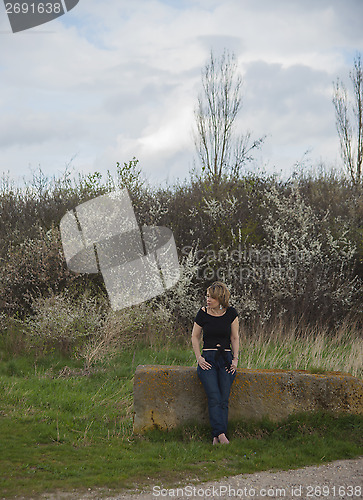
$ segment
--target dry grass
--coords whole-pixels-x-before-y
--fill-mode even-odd
[[[289,327],[279,324],[274,327],[262,327],[251,335],[242,330],[241,334],[240,365],[249,368],[263,368],[298,369],[322,371],[337,371],[346,372],[363,379],[363,339],[361,333],[356,326],[344,323],[333,334],[326,328],[319,326],[313,327],[294,325]]]
[[[59,350],[65,355],[83,360],[84,367],[87,371],[123,350],[137,351],[144,347],[163,350],[175,348],[189,354],[187,364],[194,362],[190,339],[193,318],[184,323],[175,321],[170,311],[177,308],[177,303],[181,301],[182,292],[178,297],[168,297],[169,302],[165,303],[166,299],[141,304],[125,310],[115,312],[106,307],[96,307],[93,299],[86,296],[82,297],[81,305],[63,296],[40,300],[37,305],[37,313],[28,324],[22,327],[21,322],[7,322],[2,318],[3,337],[0,347],[0,359],[7,360],[27,350],[40,355]],[[239,367],[262,369],[298,369],[318,371],[341,371],[363,378],[363,339],[358,323],[345,321],[333,331],[324,325],[309,325],[300,321],[292,323],[282,318],[275,321],[256,322],[255,328],[246,327],[241,318]],[[195,308],[190,307],[190,312],[195,312]]]

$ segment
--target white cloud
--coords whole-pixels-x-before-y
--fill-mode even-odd
[[[9,170],[13,176],[28,174],[29,165],[39,165],[50,174],[58,172],[75,154],[74,167],[86,171],[112,169],[117,161],[127,161],[134,156],[140,159],[141,166],[155,182],[187,175],[195,156],[191,130],[193,126],[193,111],[200,85],[200,72],[212,47],[216,54],[226,48],[236,53],[245,82],[244,104],[238,123],[241,131],[252,129],[254,136],[269,135],[260,157],[261,162],[285,171],[310,148],[312,160],[334,162],[339,154],[331,96],[332,82],[337,76],[347,78],[356,50],[363,52],[363,34],[361,27],[363,4],[360,0],[285,1],[281,0],[213,0],[183,1],[141,0],[137,2],[80,0],[79,4],[68,14],[51,23],[22,33],[11,34],[4,10],[0,4],[0,172]]]

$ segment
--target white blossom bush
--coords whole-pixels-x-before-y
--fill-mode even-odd
[[[238,204],[238,199],[233,195],[227,193],[227,196],[221,200],[214,198],[207,199],[205,196],[203,199],[204,206],[202,211],[209,216],[213,222],[219,222],[222,220],[231,220]]]
[[[161,295],[150,301],[151,307],[155,310],[163,311],[167,322],[163,324],[165,328],[171,332],[171,336],[183,335],[190,333],[192,324],[197,311],[202,304],[205,292],[198,281],[198,272],[201,266],[202,260],[198,256],[198,251],[194,248],[187,249],[187,253],[180,258],[179,268],[180,270],[180,277],[177,283],[171,288]]]
[[[356,253],[356,245],[347,237],[348,229],[343,221],[337,221],[336,227],[332,226],[328,211],[320,218],[304,200],[296,183],[288,194],[279,192],[275,185],[266,193],[261,216],[261,221],[265,236],[264,247],[242,245],[245,274],[236,279],[236,273],[232,276],[233,286],[238,292],[240,305],[245,316],[258,315],[262,323],[271,319],[272,316],[282,316],[290,319],[301,318],[307,321],[322,321],[334,325],[350,311],[357,314],[362,312],[360,299],[363,289],[363,282],[354,272]]]
[[[47,352],[55,349],[66,354],[71,354],[90,339],[98,335],[101,330],[105,320],[105,310],[107,306],[99,297],[92,296],[88,293],[76,300],[65,293],[56,295],[54,294],[49,297],[40,297],[34,300],[33,306],[34,314],[27,321],[29,329],[30,341],[31,345],[40,352],[43,351]]]
[[[206,288],[214,280],[224,280],[231,288],[233,304],[239,309],[241,319],[252,325],[257,322],[264,325],[272,324],[274,319],[283,321],[298,320],[314,323],[318,321],[334,326],[349,316],[362,318],[363,288],[362,191],[352,188],[343,180],[320,177],[299,178],[292,183],[248,173],[242,178],[222,182],[217,193],[207,183],[193,180],[167,188],[147,188],[142,178],[136,159],[118,168],[116,179],[109,177],[105,186],[100,173],[91,174],[74,182],[67,176],[59,182],[48,183],[39,175],[35,191],[16,191],[8,184],[0,185],[0,232],[3,238],[0,248],[0,313],[22,319],[31,314],[39,320],[40,311],[31,309],[36,297],[54,311],[54,322],[74,327],[71,317],[82,316],[84,306],[78,306],[86,289],[93,298],[101,299],[106,293],[101,275],[78,275],[68,270],[62,251],[58,224],[65,212],[81,202],[119,187],[128,187],[139,225],[158,225],[170,228],[173,232],[178,250],[181,270],[180,280],[172,289],[144,304],[112,316],[107,306],[101,316],[105,322],[90,335],[94,342],[104,342],[102,328],[106,325],[125,343],[147,337],[150,342],[168,338],[181,329],[188,333],[195,313],[203,302]],[[86,338],[79,335],[79,343],[83,345]],[[55,297],[62,297],[58,304],[51,300]]]

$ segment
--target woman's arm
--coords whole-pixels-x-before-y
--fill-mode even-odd
[[[198,324],[194,322],[193,328],[192,331],[192,346],[199,366],[203,369],[208,369],[212,366],[203,358],[205,357],[201,356],[200,349],[200,344],[202,332],[202,328]]]
[[[197,363],[201,355],[200,349],[200,345],[202,329],[198,324],[194,322],[193,328],[192,331],[192,345],[197,361]]]
[[[232,323],[231,326],[231,342],[233,354],[233,358],[231,366],[231,370],[234,371],[236,370],[238,364],[239,342],[239,321],[237,316]]]

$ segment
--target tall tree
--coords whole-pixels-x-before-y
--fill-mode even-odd
[[[361,59],[361,54],[357,54],[354,60],[353,67],[349,74],[353,87],[353,100],[349,99],[347,90],[344,84],[338,78],[334,85],[333,103],[335,108],[336,121],[336,125],[340,141],[341,155],[346,169],[354,185],[362,182],[363,178],[362,174],[363,152],[363,71]]]
[[[196,129],[194,136],[194,140],[202,168],[202,172],[215,186],[219,185],[223,175],[226,174],[235,179],[240,175],[241,167],[248,161],[252,160],[252,150],[261,146],[264,138],[252,141],[250,132],[239,135],[235,133],[235,123],[242,104],[242,78],[238,71],[235,55],[225,51],[218,59],[211,52],[209,61],[202,70],[202,90],[198,97],[198,102],[195,109]]]

